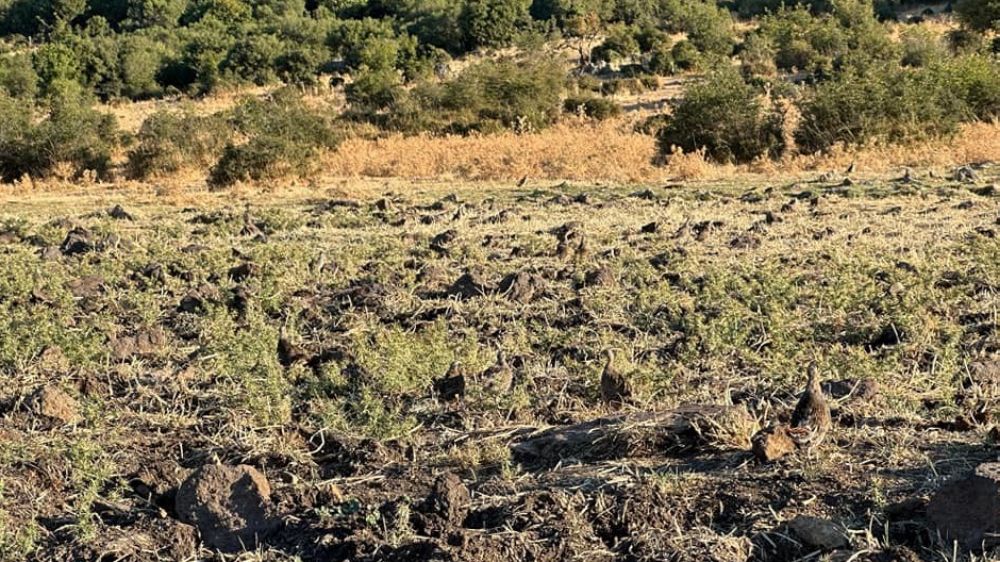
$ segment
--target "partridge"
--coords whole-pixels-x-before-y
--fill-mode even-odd
[[[601,397],[604,404],[614,408],[619,407],[632,399],[632,389],[631,385],[624,375],[616,370],[613,365],[614,356],[612,350],[606,350],[606,363],[602,374],[600,383]]]
[[[831,426],[831,411],[821,389],[815,363],[811,363],[808,370],[808,382],[807,387],[801,396],[792,416],[791,421],[790,435],[800,449],[812,450],[822,442]]]
[[[510,391],[513,381],[513,371],[508,364],[505,353],[502,349],[497,349],[497,362],[483,372],[481,376],[484,387],[493,393],[500,394],[504,394]]]

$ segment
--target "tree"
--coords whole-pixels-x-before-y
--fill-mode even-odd
[[[955,7],[956,12],[963,23],[970,28],[979,31],[1000,30],[1000,0],[959,0]]]
[[[516,36],[520,27],[529,17],[529,3],[525,0],[466,0],[461,17],[461,25],[465,35],[466,47],[470,49],[481,47],[499,48],[510,45]]]

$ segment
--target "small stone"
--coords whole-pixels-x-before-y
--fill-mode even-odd
[[[1000,544],[1000,463],[986,463],[978,466],[973,473],[950,482],[941,487],[932,497],[927,509],[928,518],[934,523],[942,537],[949,542],[956,541],[962,549],[971,550],[989,549]]]
[[[812,547],[824,550],[833,550],[849,546],[849,541],[840,526],[833,522],[828,520],[810,516],[799,515],[789,522],[789,527],[798,537],[804,543]]]
[[[781,425],[772,429],[761,431],[752,438],[752,452],[757,459],[762,462],[773,462],[790,454],[796,450],[795,442],[789,433],[787,426]]]
[[[177,491],[176,510],[181,521],[196,526],[200,532],[203,543],[211,548],[226,552],[236,552],[253,549],[279,528],[280,521],[273,515],[270,499],[271,489],[264,475],[251,466],[206,465],[198,469],[181,484]]]
[[[47,385],[38,390],[29,398],[29,406],[31,411],[37,415],[45,418],[49,421],[56,422],[61,425],[69,425],[77,423],[82,419],[79,413],[79,407],[75,399],[57,386]]]

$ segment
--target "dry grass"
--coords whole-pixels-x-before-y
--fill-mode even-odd
[[[324,175],[346,177],[458,178],[469,180],[515,180],[525,176],[533,178],[630,182],[641,182],[663,177],[664,171],[654,165],[655,143],[651,137],[632,132],[624,122],[596,124],[568,122],[538,133],[527,135],[508,133],[486,136],[447,136],[443,137],[394,135],[378,139],[351,139],[323,162]]]
[[[551,180],[583,180],[637,183],[664,180],[720,180],[738,176],[781,175],[792,176],[806,172],[840,170],[855,162],[863,174],[880,174],[893,172],[904,166],[941,167],[976,162],[1000,160],[1000,123],[976,123],[965,125],[954,138],[903,145],[876,145],[860,148],[839,148],[827,154],[790,156],[780,161],[762,160],[743,167],[708,163],[700,153],[671,155],[664,167],[656,165],[657,152],[653,137],[634,132],[628,118],[617,121],[599,124],[567,122],[548,130],[530,135],[507,134],[469,137],[394,136],[378,139],[352,139],[325,159],[322,170],[325,177],[426,178],[501,181],[514,181],[522,177]]]

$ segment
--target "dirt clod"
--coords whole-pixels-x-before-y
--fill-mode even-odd
[[[255,468],[249,466],[206,465],[197,470],[182,483],[178,490],[176,500],[176,510],[181,521],[196,526],[200,532],[202,540],[207,546],[227,552],[232,552],[253,548],[262,542],[278,528],[280,522],[273,516],[270,500],[271,488],[265,477]]]
[[[797,449],[794,441],[788,431],[788,426],[781,425],[767,430],[762,431],[753,437],[752,442],[752,452],[757,459],[762,462],[772,462],[777,460],[792,453]]]
[[[418,526],[432,536],[439,535],[450,528],[461,526],[469,511],[470,497],[469,491],[458,476],[450,472],[441,476],[436,480],[430,493],[419,507],[420,516],[418,520]]]
[[[46,385],[35,392],[29,399],[29,407],[32,412],[50,422],[54,422],[63,425],[70,425],[81,421],[78,403],[74,398],[58,387],[53,385]]]
[[[789,527],[806,545],[823,550],[833,550],[849,546],[850,542],[840,526],[830,520],[809,516],[799,515],[789,522]]]
[[[956,540],[963,549],[975,550],[1000,544],[997,533],[1000,532],[1000,463],[986,463],[978,466],[972,474],[954,480],[940,488],[932,497],[927,509],[928,517],[947,541]]]
[[[88,230],[82,227],[77,227],[70,231],[60,246],[60,251],[65,255],[78,255],[94,251],[96,248],[96,243],[94,235]]]

